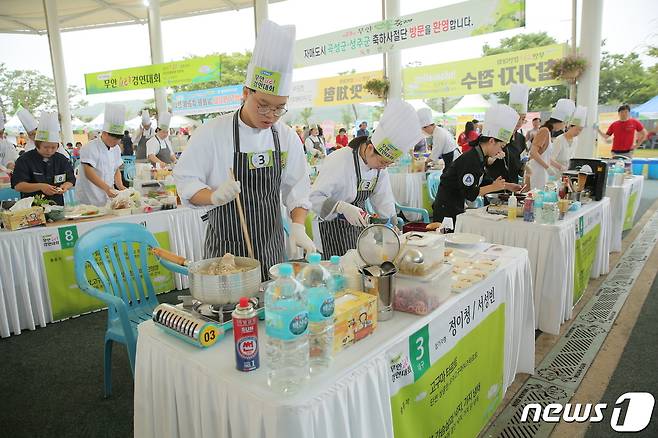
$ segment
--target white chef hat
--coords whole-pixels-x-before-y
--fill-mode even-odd
[[[575,109],[575,103],[569,99],[564,98],[558,100],[551,114],[551,118],[567,123],[571,117]]]
[[[0,130],[3,130],[5,126],[5,118],[4,114],[0,113]]]
[[[510,89],[509,100],[509,106],[520,114],[527,114],[529,89],[528,85],[524,84],[512,84]]]
[[[492,137],[500,141],[508,142],[510,139],[519,119],[519,115],[514,109],[507,105],[501,104],[497,104],[490,107],[485,114],[485,118],[482,130],[482,136],[488,137]]]
[[[581,127],[585,127],[587,118],[587,107],[581,106],[577,106],[570,121],[571,124]]]
[[[125,105],[113,103],[106,103],[105,106],[104,118],[103,131],[111,134],[120,135],[124,135],[125,117],[126,110]]]
[[[37,129],[38,124],[36,119],[28,110],[24,108],[20,108],[17,113],[17,115],[26,132],[28,133],[33,131]]]
[[[149,111],[147,110],[142,110],[141,116],[142,120],[142,125],[147,125],[151,124],[151,120]]]
[[[279,96],[289,96],[292,84],[295,35],[297,31],[293,25],[281,26],[269,20],[264,20],[260,27],[252,56],[248,65],[245,83],[246,87],[269,94]]]
[[[57,112],[47,112],[45,111],[41,113],[36,134],[35,140],[39,141],[60,143],[60,126]]]
[[[417,115],[420,123],[420,127],[423,128],[430,125],[434,123],[432,115],[432,110],[429,108],[422,108],[417,111]]]
[[[163,112],[165,113],[160,114],[158,120],[158,127],[162,130],[168,130],[170,126],[170,122],[171,120],[172,114],[168,112]]]
[[[409,150],[423,138],[417,113],[410,104],[399,99],[392,99],[386,106],[381,119],[371,139],[376,151],[385,158],[391,161],[395,161],[401,157],[404,152]]]

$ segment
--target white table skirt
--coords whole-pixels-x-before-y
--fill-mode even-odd
[[[572,317],[574,286],[573,276],[575,260],[576,226],[578,219],[587,215],[600,213],[601,232],[597,244],[597,250],[591,273],[591,278],[596,278],[609,272],[609,262],[611,222],[610,199],[604,198],[599,202],[593,202],[584,206],[576,212],[569,212],[566,218],[553,225],[538,224],[525,222],[521,218],[511,221],[506,219],[495,221],[486,218],[486,214],[483,209],[468,210],[457,217],[456,232],[480,233],[488,242],[515,247],[524,248],[528,250],[533,275],[535,316],[536,328],[551,334],[559,334],[560,325]]]
[[[426,179],[425,172],[417,172],[413,173],[389,173],[393,194],[395,199],[400,205],[417,208],[423,208],[423,192]],[[417,221],[421,220],[421,216],[416,213],[408,213],[404,212],[405,216],[411,221]]]
[[[632,214],[632,221],[635,222],[635,216],[638,210],[643,190],[644,177],[640,175],[634,175],[630,178],[625,178],[624,182],[622,186],[608,186],[606,189],[606,196],[610,198],[611,202],[611,214],[612,218],[611,233],[611,252],[621,252],[622,248],[622,237],[629,199],[632,193],[637,193]]]
[[[390,398],[390,374],[387,350],[445,312],[450,312],[460,299],[482,293],[484,288],[476,286],[451,299],[432,313],[423,317],[397,312],[393,319],[379,324],[375,333],[337,355],[328,371],[319,376],[313,377],[300,393],[290,397],[284,397],[270,390],[266,383],[266,371],[261,348],[261,368],[255,372],[243,373],[236,371],[232,335],[207,350],[195,348],[161,331],[150,320],[139,326],[135,383],[134,428],[136,437],[262,437],[393,438],[393,431]],[[516,373],[534,373],[534,329],[531,275],[527,251],[515,248],[505,248],[507,258],[501,258],[501,268],[494,275],[505,275],[505,323],[504,386],[509,387]]]
[[[0,231],[0,252],[2,260],[0,264],[0,337],[7,337],[13,334],[20,334],[22,329],[34,330],[38,326],[42,327],[53,321],[47,281],[42,254],[43,250],[42,237],[54,233],[58,227],[38,227],[17,231]],[[183,208],[173,210],[163,211],[146,214],[125,216],[110,216],[91,222],[84,222],[84,228],[94,227],[111,222],[124,222],[139,223],[145,221],[166,219],[169,233],[171,250],[192,260],[202,259],[202,248],[205,226],[200,219],[203,210]],[[187,277],[175,274],[175,288],[180,289],[188,287]],[[75,221],[61,225],[61,227],[74,225]]]

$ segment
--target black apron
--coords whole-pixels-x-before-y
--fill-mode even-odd
[[[330,221],[319,221],[319,228],[323,251],[323,258],[328,260],[333,255],[343,256],[349,249],[355,249],[358,237],[364,228],[352,225],[346,220],[338,217]],[[357,192],[355,200],[351,204],[365,210],[365,203],[376,186],[379,179],[380,170],[377,173],[375,184],[367,189],[361,191],[361,174],[359,162],[358,147],[353,150],[354,165],[357,178]]]
[[[156,157],[162,161],[167,164],[171,164],[172,162],[171,156],[173,153],[169,147],[167,143],[166,139],[164,140],[165,144],[165,148],[162,148],[162,143],[160,139],[156,135],[155,137],[160,147],[159,151],[156,155]]]
[[[151,128],[149,128],[148,133],[152,134],[148,137],[142,128],[142,135],[139,141],[135,152],[136,156],[136,160],[140,160],[140,162],[147,162],[147,153],[146,142],[150,139],[153,134],[151,132]]]
[[[238,120],[240,109],[234,115],[233,121],[234,143],[234,159],[233,168],[236,180],[240,182],[241,188],[240,196],[250,237],[252,242],[255,258],[260,261],[262,280],[269,279],[268,271],[271,266],[284,261],[285,253],[285,246],[280,204],[280,189],[282,170],[282,160],[278,133],[274,127],[271,128],[274,142],[273,164],[269,167],[250,169],[248,154],[241,153]],[[203,218],[207,223],[204,251],[204,258],[222,257],[227,252],[237,256],[247,256],[247,251],[236,206],[237,199],[222,206],[213,208]]]

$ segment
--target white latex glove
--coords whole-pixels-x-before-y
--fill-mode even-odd
[[[231,201],[237,197],[241,190],[239,182],[229,179],[223,183],[212,193],[211,197],[211,201],[213,205],[221,206],[226,204]]]
[[[343,201],[338,201],[336,208],[336,212],[344,215],[346,219],[351,225],[365,227],[369,225],[366,219],[366,213],[360,208],[351,204],[347,203]]]
[[[550,176],[559,177],[560,173],[558,170],[551,166],[549,166],[547,170],[548,175]]]
[[[291,233],[290,238],[294,246],[302,248],[307,253],[318,252],[313,242],[306,233],[305,225],[293,222],[291,226]]]

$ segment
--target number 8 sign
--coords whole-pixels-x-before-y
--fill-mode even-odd
[[[74,224],[74,226],[62,227],[58,229],[59,237],[60,241],[61,249],[66,249],[74,247],[78,239],[78,233],[77,228]]]

